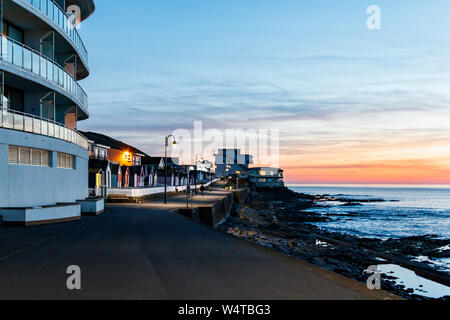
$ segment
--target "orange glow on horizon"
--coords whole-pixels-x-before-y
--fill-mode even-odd
[[[408,161],[396,161],[392,163],[380,162],[366,163],[354,165],[328,165],[306,166],[284,165],[286,183],[339,184],[446,184],[450,184],[450,167],[447,162],[443,163],[438,163],[431,161]]]

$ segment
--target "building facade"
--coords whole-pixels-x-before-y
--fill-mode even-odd
[[[77,131],[77,122],[89,118],[87,96],[79,81],[87,77],[89,73],[87,51],[78,32],[76,24],[87,18],[96,9],[93,0],[0,0],[1,22],[0,49],[0,212],[4,222],[23,224],[37,224],[43,222],[61,221],[79,218],[79,206],[75,203],[88,197],[88,140]]]
[[[213,163],[207,160],[201,159],[200,159],[196,161],[197,170],[203,172],[210,174],[212,173],[213,165]]]
[[[210,161],[204,159],[200,159],[196,161],[196,167],[198,172],[199,180],[203,182],[206,181],[211,181],[213,178],[213,172],[212,174],[213,168],[213,163]]]
[[[210,173],[198,170],[195,165],[191,166],[179,165],[179,158],[167,157],[167,178],[166,180],[165,157],[152,157],[136,148],[130,145],[100,133],[92,132],[81,132],[84,136],[88,138],[89,146],[89,191],[92,196],[100,196],[110,199],[117,199],[117,196],[121,196],[126,192],[133,190],[137,191],[141,195],[153,194],[155,189],[161,188],[166,184],[172,187],[180,187],[188,184],[203,183],[209,182],[212,179]],[[206,162],[206,167],[209,167]]]
[[[100,133],[92,132],[80,132],[89,139],[90,158],[93,159],[107,160],[114,164],[118,164],[121,166],[141,166],[143,157],[148,157],[148,155],[138,149],[123,142]]]
[[[249,168],[249,179],[250,185],[254,186],[258,188],[264,187],[269,188],[281,188],[285,186],[284,179],[283,170],[279,168],[260,167],[258,168]]]
[[[118,188],[139,187],[144,186],[144,180],[143,176],[145,172],[142,169],[142,159],[149,156],[143,152],[123,142],[100,133],[92,132],[81,132],[84,136],[88,138],[89,146],[89,191],[91,195],[102,196],[106,196],[107,188]]]
[[[223,178],[232,176],[236,176],[245,178],[248,177],[248,169],[249,165],[253,163],[253,158],[251,155],[241,154],[241,151],[238,149],[219,149],[217,154],[215,156],[215,176],[219,178]]]

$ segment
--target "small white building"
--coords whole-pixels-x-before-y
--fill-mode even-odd
[[[210,161],[202,159],[201,159],[196,162],[197,170],[198,171],[204,172],[209,174],[210,173],[212,172],[213,163]]]
[[[279,168],[261,167],[255,168],[249,168],[249,178],[250,184],[259,187],[275,188],[284,187],[284,180],[283,170]]]

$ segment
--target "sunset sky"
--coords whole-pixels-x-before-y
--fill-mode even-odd
[[[195,120],[202,120],[204,129],[280,129],[280,164],[289,183],[373,183],[450,184],[450,18],[450,2],[446,0],[424,1],[302,0],[164,0],[96,0],[97,9],[94,18],[83,21],[81,33],[90,54],[91,77],[81,82],[90,98],[90,119],[80,124],[80,129],[102,132],[133,145],[154,156],[162,154],[164,136],[180,128],[192,130]],[[381,8],[382,30],[367,30],[367,7],[373,3]],[[124,4],[136,10],[123,9]]]

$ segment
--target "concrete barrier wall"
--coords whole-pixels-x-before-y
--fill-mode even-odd
[[[234,202],[234,196],[230,193],[227,197],[221,200],[217,201],[214,205],[207,207],[197,207],[198,222],[211,226],[215,228],[230,215],[231,209]]]
[[[243,204],[247,202],[249,191],[249,189],[247,188],[243,188],[245,189],[242,189],[234,191],[233,192],[235,198],[235,202]]]
[[[220,200],[218,200],[210,206],[199,207],[195,208],[187,208],[179,209],[178,213],[182,215],[190,218],[200,223],[216,228],[224,221],[229,217],[233,206],[236,203],[244,203],[247,199],[248,193],[248,189],[240,189],[242,190],[230,192],[227,196]]]
[[[104,212],[105,207],[103,198],[96,198],[92,199],[88,199],[77,202],[81,205],[81,213],[84,215],[98,215]]]
[[[81,216],[81,206],[78,204],[68,204],[66,205],[60,205],[48,207],[36,208],[12,209],[1,209],[0,214],[5,224],[14,224],[26,226],[66,221],[79,220]]]

